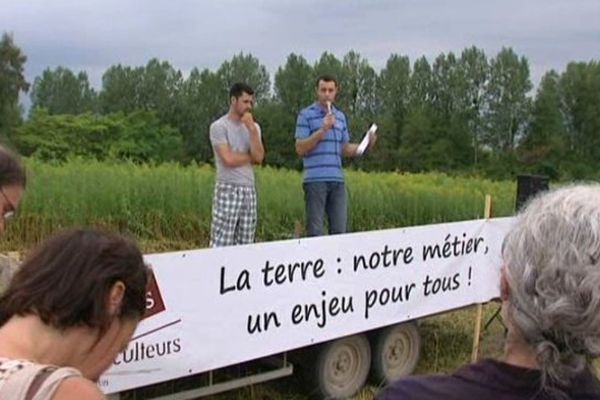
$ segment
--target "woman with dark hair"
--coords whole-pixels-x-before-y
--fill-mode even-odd
[[[95,382],[111,364],[120,351],[124,350],[145,310],[145,299],[148,271],[137,245],[115,234],[93,230],[81,229],[66,231],[52,237],[40,245],[24,262],[0,298],[0,399],[29,400],[105,399]]]
[[[15,154],[0,146],[0,235],[4,232],[6,221],[10,219],[16,211],[26,186],[26,177],[24,168]]]

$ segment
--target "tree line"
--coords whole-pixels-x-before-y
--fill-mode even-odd
[[[600,66],[597,60],[569,63],[561,73],[551,70],[545,73],[534,94],[527,58],[506,47],[491,58],[477,47],[466,48],[460,54],[442,53],[431,61],[424,57],[412,61],[405,55],[392,53],[379,73],[358,52],[350,51],[340,59],[326,51],[312,64],[301,55],[292,53],[271,77],[264,65],[251,54],[239,53],[215,70],[194,68],[186,75],[166,61],[153,58],[144,66],[112,65],[103,73],[101,89],[93,89],[85,71],[75,72],[66,67],[48,68],[30,84],[24,78],[23,71],[26,57],[7,33],[0,43],[0,132],[25,155],[60,160],[75,155],[103,158],[127,158],[136,161],[210,162],[213,157],[208,136],[209,124],[228,110],[227,90],[234,81],[245,81],[256,90],[255,117],[261,125],[267,153],[266,163],[275,167],[298,168],[300,163],[294,151],[294,130],[298,111],[314,101],[315,78],[324,72],[338,77],[340,88],[337,104],[347,115],[355,142],[373,121],[380,126],[379,142],[372,155],[363,159],[350,161],[352,167],[367,170],[432,171],[481,174],[494,178],[506,178],[522,172],[543,174],[555,179],[595,178],[600,162]],[[19,92],[30,93],[32,107],[25,121],[18,104]]]

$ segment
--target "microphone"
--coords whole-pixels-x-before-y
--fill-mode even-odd
[[[327,101],[326,105],[327,103],[328,114],[331,114],[332,113],[331,106],[331,104],[332,106],[331,101]]]

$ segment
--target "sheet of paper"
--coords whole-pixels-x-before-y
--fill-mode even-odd
[[[377,125],[373,123],[368,130],[359,145],[356,152],[357,155],[362,155],[367,148],[370,140],[370,135],[375,133],[377,130]]]

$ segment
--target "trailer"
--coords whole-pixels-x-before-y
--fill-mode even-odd
[[[133,398],[163,400],[192,399],[288,376],[302,369],[308,373],[310,392],[319,398],[346,398],[357,392],[370,377],[380,385],[413,372],[419,358],[421,343],[417,322],[419,318],[488,301],[499,296],[500,258],[501,243],[512,222],[513,218],[497,218],[262,243],[233,247],[184,251],[146,255],[153,272],[147,298],[147,312],[126,350],[118,356],[110,370],[98,382],[110,399]]]

